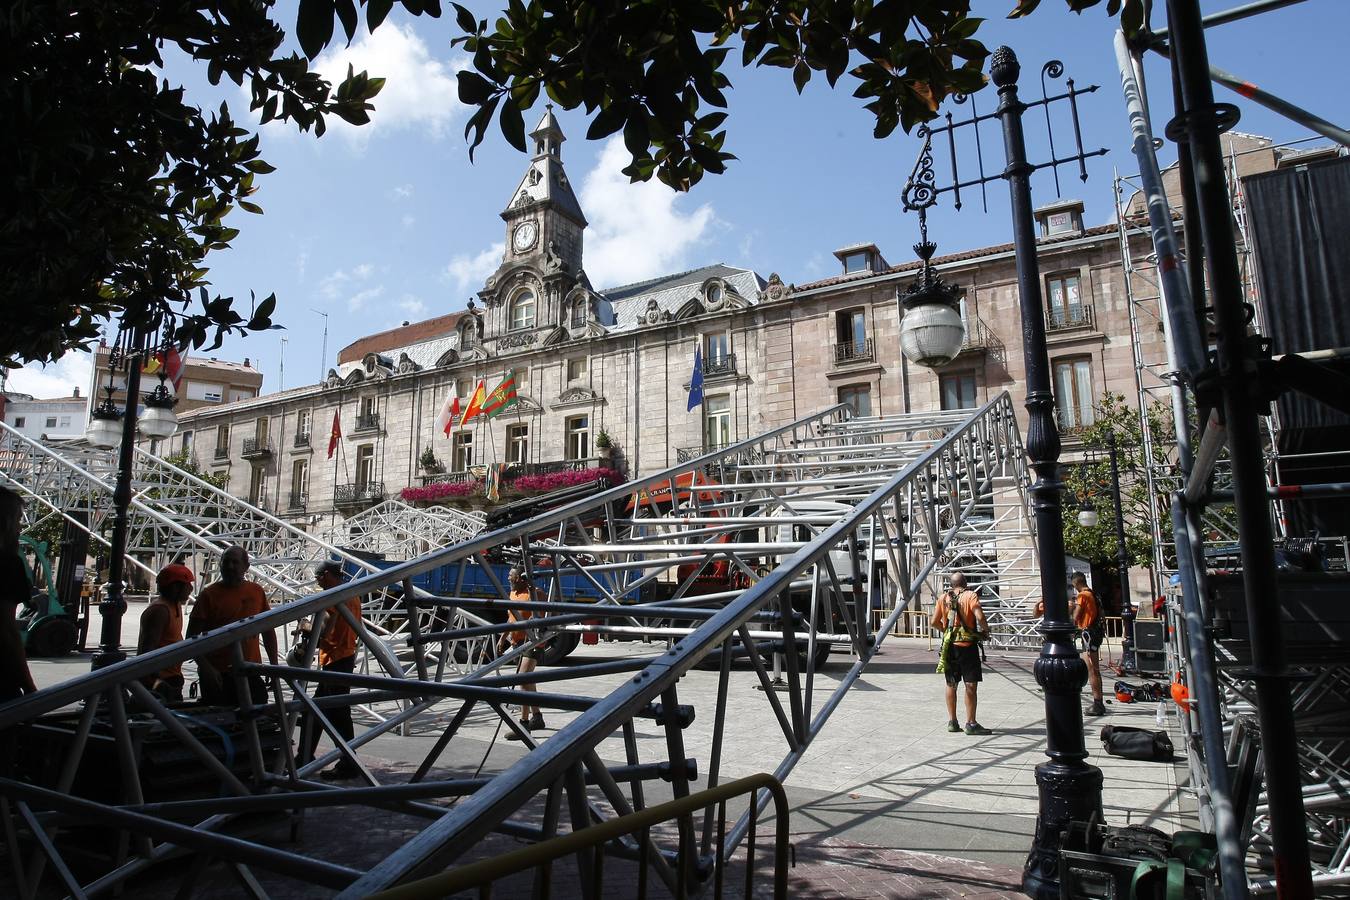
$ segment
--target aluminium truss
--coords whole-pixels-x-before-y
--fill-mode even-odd
[[[182,890],[190,890],[208,859],[220,860],[245,879],[254,867],[357,898],[453,865],[492,831],[539,841],[645,806],[644,783],[662,777],[677,797],[722,781],[726,749],[741,740],[782,755],[774,774],[785,779],[880,648],[901,612],[917,605],[937,572],[957,560],[988,557],[994,522],[996,483],[1020,490],[1023,455],[1011,401],[1005,393],[979,409],[850,421],[842,405],[656,474],[299,599],[257,616],[0,706],[0,727],[23,745],[38,729],[66,729],[60,759],[48,781],[0,778],[0,826],[27,862],[20,893],[31,892],[45,863],[76,894],[106,892],[172,855],[192,854],[203,863],[182,869]],[[236,663],[269,679],[268,701],[230,709],[242,751],[228,765],[211,746],[212,736],[163,706],[138,680],[166,666],[240,641],[436,570],[458,572],[504,548],[514,548],[550,599],[498,600],[403,593],[415,668],[351,675],[304,666]],[[246,826],[261,813],[313,814],[338,805],[355,821],[377,809],[401,815],[417,832],[386,857],[368,865],[288,848]],[[752,828],[748,809],[726,833],[714,835],[712,810],[681,818],[677,834],[649,832],[620,846],[679,896],[700,896],[708,886],[706,862],[715,849],[731,852]],[[197,795],[147,796],[126,712],[129,693],[142,719],[152,719],[207,779]],[[446,769],[446,750],[473,716],[486,716],[514,732],[530,753],[493,778],[459,777]],[[509,675],[506,666],[563,630],[656,639],[625,656]],[[438,736],[407,779],[380,783],[365,762],[399,726],[415,721]],[[82,885],[71,874],[63,832],[75,820],[129,837],[110,842],[103,873]],[[119,748],[121,795],[88,798],[72,791],[90,735]],[[466,673],[446,666],[455,639],[527,630],[526,642]],[[520,623],[427,629],[420,611],[459,607],[484,613],[507,606],[536,613]],[[338,705],[392,701],[403,707],[382,721],[361,716],[354,739],[344,740],[324,713]],[[506,711],[524,696],[567,724],[541,744]],[[716,701],[697,709],[679,681],[701,661],[717,666]],[[292,750],[301,712],[327,735],[334,749],[310,762]],[[747,733],[748,718],[729,713],[733,683],[736,703],[767,702],[778,727],[772,734]],[[359,767],[359,785],[344,787],[316,781],[317,771],[337,758]],[[564,577],[583,579],[600,598],[588,604],[557,599]],[[825,646],[849,657],[844,671],[819,672]],[[783,668],[788,690],[774,691],[765,657]],[[318,695],[324,685],[351,688],[349,695]],[[528,696],[513,689],[526,682],[541,688]],[[874,624],[879,598],[888,612]],[[748,680],[765,692],[741,691]]]
[[[1140,175],[1116,178],[1118,226],[1132,332],[1145,470],[1151,497],[1171,497],[1171,508],[1151,508],[1156,593],[1166,592],[1169,615],[1177,626],[1169,629],[1169,668],[1188,687],[1192,702],[1179,712],[1202,823],[1218,835],[1225,897],[1276,891],[1272,830],[1257,719],[1249,641],[1224,638],[1224,624],[1215,618],[1210,570],[1227,568],[1237,560],[1239,540],[1232,508],[1231,476],[1222,427],[1212,418],[1199,445],[1192,450],[1190,411],[1197,368],[1195,356],[1205,345],[1178,325],[1194,315],[1181,249],[1172,224],[1173,214],[1159,169],[1139,71],[1142,62],[1119,34],[1115,40]],[[1350,879],[1350,739],[1343,724],[1350,718],[1350,665],[1341,648],[1328,654],[1291,646],[1289,658],[1311,676],[1289,681],[1313,881],[1319,896],[1345,896]],[[1266,313],[1255,288],[1254,261],[1236,152],[1230,149],[1225,173],[1232,205],[1241,291],[1260,330]],[[1286,538],[1279,494],[1278,416],[1270,415],[1261,424],[1272,521],[1278,541]],[[1143,332],[1152,324],[1165,331],[1169,355],[1166,361],[1146,359],[1141,351]],[[1157,402],[1171,403],[1174,438],[1155,434],[1148,409]],[[1122,199],[1127,187],[1146,199],[1149,220],[1132,219]],[[1153,252],[1139,257],[1132,240],[1147,235]],[[1322,539],[1336,553],[1345,542],[1342,538]],[[1177,357],[1192,346],[1191,363]]]
[[[417,508],[396,499],[389,499],[334,524],[324,536],[327,541],[348,550],[379,555],[390,560],[408,560],[429,552],[473,537],[484,528],[484,514],[479,511],[462,511],[445,507]]]
[[[203,584],[226,546],[240,546],[249,554],[251,575],[267,589],[273,602],[291,602],[314,591],[313,567],[321,561],[335,559],[357,571],[375,572],[377,567],[346,549],[308,533],[138,447],[134,451],[126,559],[153,580],[154,572],[170,562],[184,562],[197,571]],[[24,506],[27,526],[55,513],[88,533],[92,542],[107,548],[117,464],[116,450],[97,450],[83,441],[45,442],[33,440],[0,422],[0,481],[32,501]],[[361,670],[398,665],[413,668],[412,653],[402,644],[407,634],[407,618],[390,612],[397,605],[387,591],[369,595],[363,609],[369,630],[384,639],[361,653]],[[452,656],[456,661],[482,652],[482,639],[473,639]],[[483,618],[456,609],[448,615],[460,625],[486,624]]]

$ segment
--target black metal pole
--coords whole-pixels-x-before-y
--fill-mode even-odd
[[[1087,763],[1080,693],[1087,679],[1087,668],[1073,643],[1074,628],[1069,618],[1065,578],[1065,558],[1058,459],[1061,448],[1048,358],[1029,178],[1033,168],[1027,162],[1021,119],[1023,107],[1018,98],[1016,84],[1020,67],[1013,51],[1005,46],[993,52],[991,74],[999,94],[998,115],[1002,124],[1007,162],[1004,177],[1009,183],[1022,327],[1029,424],[1025,449],[1036,479],[1029,489],[1035,523],[1042,595],[1046,609],[1041,630],[1045,640],[1033,671],[1045,694],[1048,761],[1036,767],[1039,806],[1034,843],[1024,867],[1022,889],[1034,898],[1059,898],[1059,834],[1073,820],[1084,821],[1101,810],[1102,771]]]
[[[1122,495],[1120,485],[1117,443],[1114,432],[1108,432],[1108,443],[1113,495],[1115,506],[1115,526],[1117,545],[1117,561],[1120,589],[1121,615],[1124,633],[1122,644],[1121,666],[1124,671],[1133,672],[1137,666],[1135,650],[1135,627],[1136,611],[1131,599],[1129,577],[1129,558],[1124,523]]]
[[[119,450],[117,478],[113,495],[114,517],[110,543],[109,582],[104,596],[99,605],[101,619],[100,648],[92,659],[91,668],[96,670],[122,661],[127,657],[121,650],[121,625],[126,606],[124,591],[125,555],[128,526],[134,446],[137,424],[140,380],[142,357],[139,352],[127,356],[126,410],[123,419],[123,434]]]
[[[1209,77],[1209,61],[1198,4],[1195,0],[1168,0],[1169,26],[1185,109],[1177,124],[1186,129],[1193,170],[1217,335],[1218,385],[1221,391],[1231,461],[1245,597],[1271,824],[1277,892],[1281,900],[1311,898],[1313,893],[1299,761],[1280,616],[1269,500],[1267,495],[1253,348],[1247,337],[1247,319],[1219,135],[1218,114]]]

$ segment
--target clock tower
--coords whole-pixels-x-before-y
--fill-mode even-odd
[[[503,268],[522,262],[536,262],[541,269],[561,269],[575,276],[581,271],[583,231],[587,224],[561,160],[561,146],[565,139],[549,105],[539,123],[529,136],[535,153],[507,208],[500,214],[507,225]]]

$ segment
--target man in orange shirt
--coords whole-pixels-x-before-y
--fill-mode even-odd
[[[960,572],[950,575],[951,588],[940,597],[930,623],[934,629],[942,631],[947,628],[949,615],[954,616],[957,631],[952,640],[950,660],[945,672],[946,688],[946,703],[949,717],[948,732],[958,732],[964,730],[967,735],[990,735],[991,731],[978,723],[976,716],[978,687],[982,677],[981,657],[978,642],[989,635],[989,626],[977,593],[968,589],[965,576]],[[957,718],[957,684],[963,682],[967,720],[963,730]]]
[[[1099,664],[1099,649],[1104,640],[1105,628],[1100,606],[1083,573],[1077,572],[1072,575],[1072,583],[1077,593],[1076,597],[1070,604],[1070,614],[1076,627],[1081,633],[1085,648],[1081,655],[1088,667],[1090,688],[1093,700],[1087,711],[1087,715],[1098,716],[1107,714],[1103,703],[1102,682]]]
[[[324,671],[352,673],[356,662],[357,633],[345,615],[335,606],[324,613],[325,620],[318,640],[318,663]],[[340,736],[348,743],[355,737],[350,705],[326,707],[324,714]],[[344,583],[345,579],[340,562],[329,560],[315,568],[316,583],[321,590],[330,590]],[[359,766],[344,756],[337,764],[319,773],[322,779],[331,780],[355,778],[361,774]],[[305,715],[300,722],[301,735],[308,729],[308,743],[299,761],[302,765],[312,759],[320,736],[321,727]],[[313,694],[315,699],[350,694],[349,685],[320,684]],[[361,598],[357,595],[344,603],[354,622],[361,622]]]
[[[156,577],[158,597],[148,605],[141,617],[137,653],[141,655],[183,641],[183,605],[190,596],[196,578],[189,568],[180,564],[172,564],[163,568]],[[174,663],[141,680],[144,685],[166,702],[180,702],[183,698],[184,680],[181,663]]]
[[[243,580],[250,566],[249,554],[242,547],[231,545],[223,552],[220,563],[220,580],[203,588],[189,616],[187,638],[266,612],[270,607],[264,591],[257,583]],[[239,700],[234,672],[234,647],[226,646],[197,659],[203,701],[213,705],[237,705]],[[253,704],[266,703],[268,690],[261,676],[251,672],[246,678]],[[254,636],[240,640],[239,645],[244,661],[257,663],[261,661],[258,637]],[[277,640],[274,631],[268,630],[261,635],[271,664],[278,664]]]

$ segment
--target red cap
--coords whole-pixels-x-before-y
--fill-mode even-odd
[[[157,584],[162,587],[177,583],[184,583],[190,585],[195,584],[195,577],[193,573],[187,566],[180,564],[172,564],[161,569],[157,576]]]

